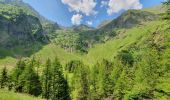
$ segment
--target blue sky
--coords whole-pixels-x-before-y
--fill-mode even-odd
[[[113,19],[120,15],[123,11],[130,9],[141,9],[151,7],[157,5],[158,5],[164,0],[23,0],[24,2],[29,4],[37,11],[43,16],[50,20],[54,21],[63,26],[67,26],[83,24],[87,24],[87,25],[95,27],[101,23],[102,21],[109,20]]]

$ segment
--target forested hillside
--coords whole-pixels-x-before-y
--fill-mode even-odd
[[[0,0],[0,89],[0,99],[5,100],[36,100],[40,99],[55,100],[170,100],[170,24],[170,2],[169,0],[160,6],[139,10],[129,10],[124,12],[117,18],[102,24],[97,28],[90,27],[82,24],[80,25],[69,27],[63,27],[54,22],[47,20],[36,12],[33,8],[19,0]]]

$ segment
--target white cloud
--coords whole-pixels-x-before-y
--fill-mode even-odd
[[[101,6],[99,7],[103,7],[108,5],[108,1],[101,1]]]
[[[107,5],[108,6],[107,13],[110,15],[114,14],[112,13],[117,13],[122,10],[135,9],[142,9],[142,5],[139,0],[110,0]]]
[[[86,23],[91,26],[93,23],[92,21],[87,21]]]
[[[82,15],[78,14],[74,15],[73,15],[71,19],[72,23],[72,24],[76,25],[80,25],[82,20]]]
[[[74,12],[80,13],[80,12],[88,16],[91,15],[97,14],[97,11],[94,10],[96,6],[97,2],[96,4],[95,0],[62,0],[62,4],[63,3],[69,6],[69,10],[72,11],[76,11]]]

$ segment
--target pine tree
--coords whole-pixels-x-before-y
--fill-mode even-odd
[[[77,68],[74,72],[73,81],[74,79],[74,88],[76,89],[77,93],[76,99],[81,100],[87,100],[89,95],[89,82],[88,78],[89,80],[88,75],[88,67],[86,66],[81,62],[77,67]]]
[[[3,88],[6,86],[7,86],[8,82],[8,78],[7,71],[6,67],[4,67],[1,74],[1,81],[0,79],[1,85],[0,83],[2,89]]]
[[[12,80],[14,83],[14,88],[16,92],[22,92],[23,86],[24,85],[19,83],[19,78],[23,72],[25,68],[26,65],[24,61],[23,60],[19,60],[17,63],[15,68],[12,74],[10,75]],[[13,85],[13,83],[9,84],[12,85]]]
[[[39,77],[36,73],[34,69],[35,63],[34,57],[29,63],[22,74],[20,78],[21,84],[23,84],[24,87],[23,88],[25,93],[26,93],[36,96],[40,95],[42,91],[41,87],[41,83],[40,82]]]
[[[96,65],[92,67],[90,80],[91,88],[90,90],[91,98],[93,100],[99,99],[98,92],[98,88],[99,74],[99,70],[97,65]]]
[[[106,60],[104,60],[100,63],[97,63],[96,66],[98,69],[98,82],[97,86],[98,90],[97,88],[98,95],[101,97],[99,98],[106,97],[112,94],[112,92],[113,92],[110,84],[112,84],[110,79],[110,75],[112,70],[112,63]]]
[[[46,62],[45,67],[43,71],[42,78],[42,83],[43,93],[42,94],[43,98],[46,98],[48,100],[50,97],[52,92],[51,87],[52,82],[51,84],[52,80],[51,82],[52,78],[51,80],[52,77],[51,70],[52,72],[51,67],[51,61],[49,58]]]
[[[60,63],[57,58],[56,58],[53,64],[52,71],[52,100],[70,100],[69,89],[67,81],[64,77],[62,67]]]

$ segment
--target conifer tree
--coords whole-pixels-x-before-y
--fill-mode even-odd
[[[52,73],[51,69],[52,65],[51,67],[51,61],[49,58],[46,62],[45,67],[43,71],[42,78],[42,83],[43,93],[42,94],[43,98],[46,98],[48,100],[50,98],[52,90],[51,88],[52,82],[51,84],[52,80],[52,75],[51,71]]]
[[[19,78],[23,72],[25,68],[26,65],[24,61],[20,59],[17,63],[15,68],[12,74],[11,75],[11,80],[14,82],[9,85],[12,85],[14,83],[14,88],[16,92],[22,92],[23,86],[24,85],[19,83]]]
[[[88,67],[86,66],[81,62],[77,67],[77,68],[74,72],[74,78],[73,76],[74,84],[75,84],[74,87],[76,89],[77,93],[76,99],[81,100],[87,100],[89,96],[89,82],[88,78],[89,80],[88,73]]]
[[[0,79],[1,77],[0,82],[1,88],[5,88],[3,87],[7,86],[8,82],[8,79],[7,70],[5,66],[2,71],[1,75]]]
[[[26,93],[36,96],[40,95],[42,91],[41,87],[41,83],[40,82],[39,77],[36,73],[34,69],[35,63],[34,57],[28,64],[25,69],[20,78],[21,84],[23,84],[24,87],[23,88],[25,93]]]
[[[60,63],[57,58],[56,58],[53,64],[52,71],[52,100],[70,100],[69,89],[67,81],[64,77],[62,67]]]

